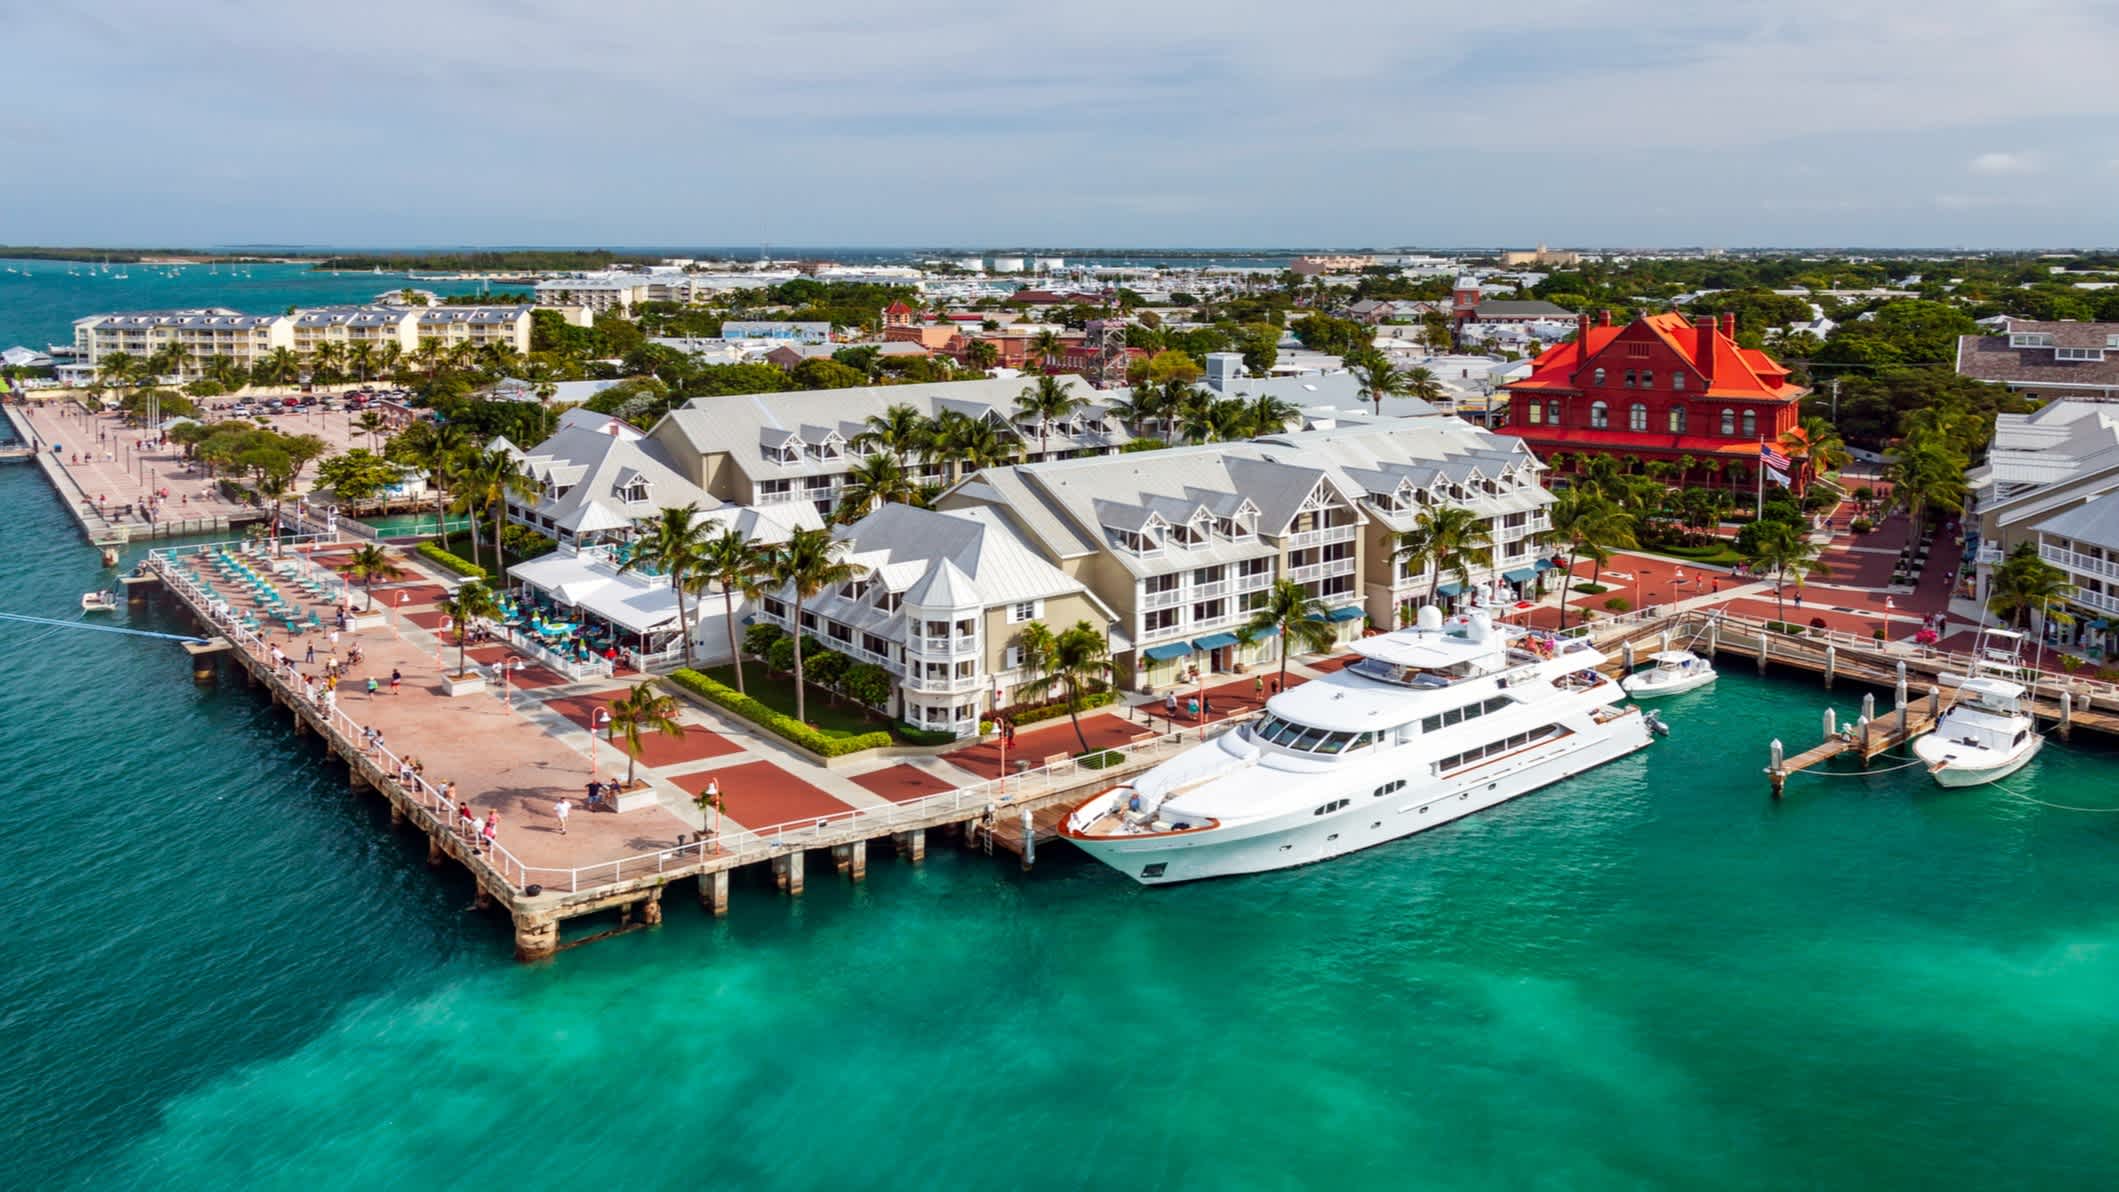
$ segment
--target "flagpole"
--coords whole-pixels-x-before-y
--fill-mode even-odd
[[[1763,479],[1765,464],[1763,438],[1758,441],[1759,452],[1758,457],[1755,461],[1755,468],[1757,483],[1757,493],[1755,511],[1755,520],[1762,519],[1763,503]]]

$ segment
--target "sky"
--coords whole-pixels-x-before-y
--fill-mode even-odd
[[[367,0],[349,5],[199,0],[9,5],[8,103],[0,107],[0,242],[184,247],[231,244],[880,245],[1008,247],[1763,246],[2054,247],[2119,245],[2119,6],[2100,0],[1774,0],[1740,4],[1518,0],[1498,4],[1080,0],[1058,7],[909,0],[808,0],[783,7],[649,0]]]

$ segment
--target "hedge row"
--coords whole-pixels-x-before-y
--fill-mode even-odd
[[[416,548],[418,553],[446,569],[469,579],[486,580],[489,574],[485,568],[449,552],[432,542],[421,542]]]
[[[1067,705],[1064,699],[1041,704],[1016,706],[1006,709],[1004,714],[1014,723],[1019,726],[1068,715]],[[1117,701],[1117,694],[1109,690],[1084,694],[1079,702],[1083,711],[1112,704]]]
[[[668,678],[679,685],[801,747],[821,756],[834,757],[892,745],[892,738],[887,731],[875,731],[836,738],[772,709],[755,699],[687,667],[670,672]]]
[[[893,730],[899,739],[907,744],[917,746],[937,746],[953,744],[959,741],[955,733],[948,731],[925,729],[903,721],[898,721],[893,726]]]

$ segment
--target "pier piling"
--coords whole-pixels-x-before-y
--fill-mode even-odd
[[[714,918],[725,917],[728,912],[730,877],[729,870],[724,868],[702,876],[699,889],[701,904]]]
[[[866,879],[868,841],[856,841],[849,845],[849,865],[847,871],[850,880],[855,883],[859,883]]]
[[[1032,808],[1024,807],[1021,811],[1021,820],[1023,835],[1023,847],[1021,857],[1021,868],[1025,871],[1031,870],[1035,862],[1036,834]]]
[[[896,839],[900,854],[911,863],[918,864],[924,861],[926,849],[925,829],[913,829],[896,835]]]
[[[1776,738],[1771,741],[1769,749],[1769,766],[1768,771],[1772,797],[1777,800],[1783,797],[1786,774],[1784,767],[1784,751],[1782,742]]]
[[[659,927],[663,920],[662,891],[658,889],[649,893],[641,905],[641,921],[645,927]]]
[[[515,919],[515,955],[517,960],[525,962],[546,959],[557,952],[559,929],[556,919],[540,915],[522,914]]]
[[[2058,733],[2063,741],[2068,739],[2072,720],[2073,706],[2072,692],[2062,691],[2060,695],[2060,715],[2058,725]]]
[[[1836,645],[1828,643],[1825,648],[1823,678],[1824,687],[1829,691],[1832,687],[1836,676],[1837,664],[1837,650]]]
[[[1836,738],[1836,711],[1828,706],[1823,713],[1823,732],[1826,739]]]

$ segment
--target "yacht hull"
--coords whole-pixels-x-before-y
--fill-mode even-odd
[[[1695,690],[1713,684],[1718,676],[1710,670],[1700,674],[1690,675],[1676,680],[1659,683],[1647,681],[1645,676],[1648,672],[1628,676],[1621,681],[1621,686],[1630,698],[1638,700],[1676,695]]]
[[[1929,763],[1929,772],[1938,784],[1946,788],[1963,788],[1988,784],[2012,775],[2032,760],[2042,747],[2044,738],[2034,735],[2019,749],[2006,755],[1983,749],[1973,750],[1956,747],[1955,752],[1945,753],[1949,746],[1947,741],[1936,742],[1932,735],[1915,742],[1915,755]]]
[[[1445,824],[1564,780],[1647,747],[1654,738],[1644,716],[1631,713],[1611,720],[1599,736],[1577,735],[1543,749],[1443,778],[1411,776],[1406,788],[1378,797],[1367,779],[1358,790],[1318,789],[1319,806],[1345,798],[1346,807],[1321,815],[1308,806],[1267,818],[1178,833],[1095,836],[1062,829],[1062,836],[1092,856],[1143,885],[1159,885],[1271,871],[1328,860]]]

